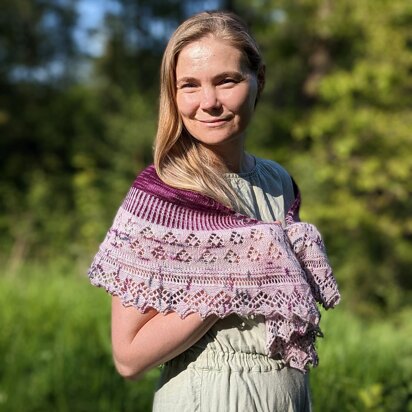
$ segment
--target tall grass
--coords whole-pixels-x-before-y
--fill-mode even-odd
[[[150,411],[155,379],[158,371],[154,371],[142,382],[127,382],[118,376],[112,365],[109,323],[109,297],[102,291],[90,286],[86,277],[79,275],[75,276],[70,270],[55,265],[47,268],[36,267],[28,268],[12,278],[6,276],[0,279],[0,410],[9,412],[84,411],[102,412],[127,411]]]
[[[320,366],[311,372],[311,381],[313,396],[314,411],[329,412],[363,411],[384,412],[412,412],[412,309],[406,309],[394,315],[389,319],[362,320],[341,309],[338,308],[332,312],[323,313],[322,327],[325,337],[318,342],[318,350],[320,358]]]
[[[24,268],[14,276],[4,274],[0,279],[0,411],[14,412],[81,411],[105,412],[130,411],[150,411],[152,395],[159,370],[152,371],[143,380],[136,382],[126,382],[117,375],[112,365],[109,331],[109,298],[103,291],[90,286],[86,277],[72,267],[55,264],[48,266],[33,266]],[[338,308],[335,312],[324,314],[323,327],[326,337],[318,343],[321,362],[319,367],[311,372],[311,380],[314,410],[319,412],[338,411],[412,411],[412,329],[410,322],[412,311],[406,311],[390,320],[364,322]]]

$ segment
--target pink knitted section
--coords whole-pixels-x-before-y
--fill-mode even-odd
[[[160,190],[170,190],[157,181],[157,193],[140,185],[138,180],[131,189],[118,213],[89,270],[89,276],[92,284],[105,288],[107,292],[120,297],[125,306],[132,306],[143,312],[149,308],[165,313],[172,311],[177,312],[182,318],[193,312],[199,313],[203,318],[213,314],[222,318],[232,314],[265,316],[267,333],[267,350],[269,355],[280,357],[290,366],[305,371],[309,364],[316,365],[318,361],[314,346],[315,338],[321,334],[319,326],[320,315],[316,302],[320,303],[326,308],[331,308],[339,302],[339,292],[328,261],[320,234],[312,224],[291,221],[285,229],[279,224],[260,222],[238,214],[207,198],[201,199],[199,207],[194,203],[179,202],[175,197],[172,202],[167,200],[167,194],[158,194]],[[210,209],[204,207],[209,202]]]

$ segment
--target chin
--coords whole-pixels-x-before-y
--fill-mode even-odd
[[[210,131],[206,133],[191,133],[189,132],[192,137],[196,140],[205,145],[215,146],[228,143],[233,142],[233,143],[242,138],[242,133],[238,132],[234,133],[220,133],[216,130],[217,131]]]
[[[237,136],[232,136],[212,137],[209,136],[205,137],[206,136],[198,137],[194,136],[194,139],[206,146],[217,146],[235,142],[235,141],[239,139],[239,137]]]

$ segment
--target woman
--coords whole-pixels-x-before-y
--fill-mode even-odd
[[[238,16],[224,12],[204,12],[187,19],[171,37],[162,61],[159,122],[154,151],[154,165],[142,172],[135,181],[93,263],[89,273],[92,283],[103,287],[112,294],[112,338],[114,361],[119,373],[127,378],[135,378],[156,365],[165,364],[154,400],[154,411],[306,411],[311,409],[306,369],[309,363],[316,365],[317,359],[313,345],[315,336],[319,334],[319,315],[315,300],[330,308],[338,302],[339,296],[318,232],[312,225],[298,223],[299,194],[289,174],[276,162],[256,158],[244,151],[245,134],[264,85],[264,67],[257,45]]]

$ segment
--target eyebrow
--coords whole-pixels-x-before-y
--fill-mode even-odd
[[[231,77],[237,80],[241,80],[245,78],[245,76],[243,73],[236,71],[226,71],[221,73],[220,73],[213,77],[213,80],[217,80],[229,77]],[[198,81],[198,79],[194,77],[188,76],[184,76],[176,80],[176,83],[191,82]]]

